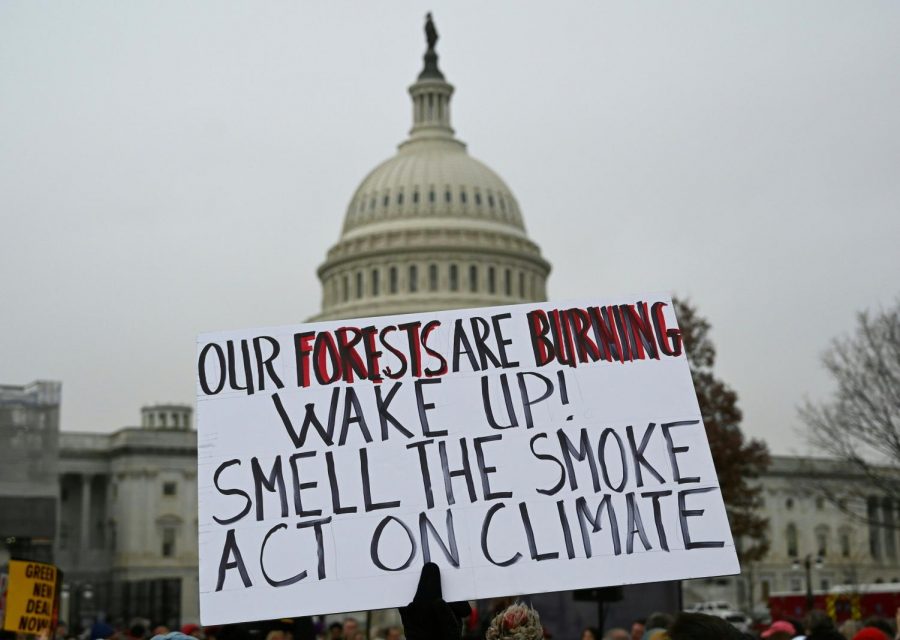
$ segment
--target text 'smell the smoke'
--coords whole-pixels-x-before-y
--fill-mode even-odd
[[[197,359],[198,468],[201,618],[205,625],[405,605],[413,596],[421,566],[430,561],[441,565],[445,599],[460,600],[738,573],[739,567],[673,307],[665,295],[627,299],[535,304],[382,317],[208,334],[199,337]]]

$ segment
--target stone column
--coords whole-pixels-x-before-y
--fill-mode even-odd
[[[114,511],[115,498],[113,492],[115,477],[114,473],[110,472],[106,477],[105,498],[106,501],[104,514],[103,527],[106,532],[105,547],[108,551],[112,551],[112,539],[111,522],[115,520],[115,509]]]
[[[62,497],[64,490],[65,480],[66,476],[61,473],[58,477],[57,488],[54,511],[55,512],[54,549],[54,555],[56,556],[60,553],[62,536]]]
[[[882,558],[881,532],[880,528],[879,499],[875,496],[869,496],[867,500],[867,517],[869,521],[868,528],[870,551],[872,559],[879,560]]]
[[[80,530],[81,534],[80,545],[82,551],[88,551],[90,547],[91,533],[90,528],[91,516],[91,490],[92,476],[88,474],[82,474],[81,479],[82,494],[81,503],[81,526]],[[83,562],[88,559],[83,558]]]
[[[882,498],[882,520],[884,523],[884,548],[887,559],[893,561],[892,564],[896,562],[897,557],[897,553],[895,529],[895,505],[893,500],[888,497]]]
[[[138,553],[143,557],[154,557],[160,553],[156,543],[156,524],[152,519],[151,513],[153,513],[158,502],[156,479],[157,471],[146,467],[137,472],[136,481],[142,485],[139,490],[143,493],[142,501],[145,508],[138,510],[133,510],[137,519],[131,523],[139,529],[138,536],[140,543]]]

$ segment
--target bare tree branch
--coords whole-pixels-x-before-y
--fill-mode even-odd
[[[807,440],[816,450],[842,462],[864,483],[859,492],[848,486],[845,496],[856,493],[855,497],[864,501],[873,495],[900,501],[900,300],[892,308],[875,313],[865,312],[858,313],[856,330],[852,335],[834,340],[823,358],[823,364],[836,383],[836,389],[831,399],[817,404],[808,402],[799,409],[800,418],[805,423]],[[870,520],[865,509],[851,508],[847,512],[866,521]],[[884,521],[870,523],[885,526]]]

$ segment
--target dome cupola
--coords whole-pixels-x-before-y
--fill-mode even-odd
[[[373,169],[355,191],[345,215],[341,236],[317,271],[323,286],[322,310],[315,319],[332,319],[525,302],[545,299],[550,264],[541,256],[539,247],[528,238],[519,206],[510,189],[494,171],[468,154],[465,144],[457,139],[451,126],[450,107],[454,89],[439,69],[435,45],[439,36],[429,13],[425,28],[427,44],[423,69],[409,91],[412,101],[412,128],[395,155]]]

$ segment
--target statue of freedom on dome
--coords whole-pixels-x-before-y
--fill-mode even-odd
[[[426,14],[425,33],[429,52],[430,51],[434,51],[435,46],[439,36],[433,21],[431,11]]]
[[[424,29],[428,48],[424,55],[424,67],[422,71],[419,75],[419,79],[433,79],[444,80],[443,75],[438,67],[438,57],[435,48],[439,35],[434,24],[431,12],[426,13],[426,20]]]

